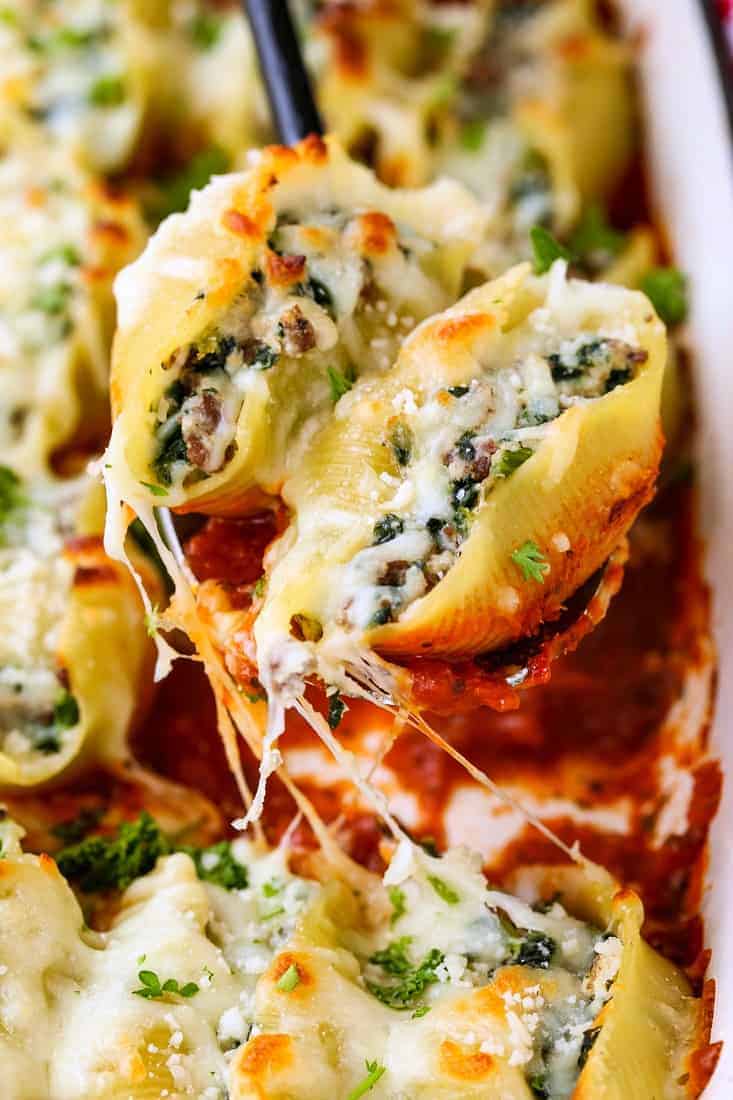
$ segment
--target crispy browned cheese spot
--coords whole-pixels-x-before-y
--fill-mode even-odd
[[[460,1081],[471,1082],[483,1081],[491,1075],[494,1067],[494,1060],[491,1055],[477,1051],[470,1051],[464,1046],[451,1040],[443,1040],[440,1047],[439,1060],[441,1072]]]

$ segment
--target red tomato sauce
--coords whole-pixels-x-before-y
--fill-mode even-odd
[[[628,800],[630,826],[624,832],[578,823],[569,817],[543,818],[569,845],[578,840],[584,852],[640,892],[646,906],[648,938],[672,958],[691,968],[702,951],[702,924],[698,913],[708,830],[719,800],[720,774],[717,762],[706,759],[707,724],[680,736],[669,715],[691,672],[708,662],[709,597],[700,571],[700,548],[693,530],[694,490],[684,485],[664,490],[633,533],[631,557],[622,589],[601,625],[571,654],[554,663],[549,682],[521,693],[520,708],[501,713],[486,707],[429,717],[437,731],[494,780],[543,798],[563,798],[580,807],[597,808]],[[191,786],[214,803],[228,821],[241,813],[241,805],[221,748],[210,690],[199,666],[180,660],[160,690],[137,747],[144,761],[160,773]],[[418,732],[410,728],[400,735],[384,762],[420,810],[416,837],[433,837],[439,847],[447,842],[443,813],[454,791],[472,782],[460,766]],[[263,552],[278,530],[273,518],[260,515],[247,520],[210,519],[188,544],[189,561],[200,579],[216,577],[232,585],[252,582],[260,575]],[[300,785],[327,821],[340,815],[347,821],[343,832],[356,858],[371,866],[379,866],[378,845],[384,834],[372,815],[351,797],[348,780],[324,785],[317,775]],[[689,767],[693,780],[686,821],[678,836],[673,828],[660,844],[654,832],[667,797],[658,784],[657,761],[665,754]],[[525,862],[557,861],[557,850],[529,824],[486,867],[495,881]],[[359,700],[351,702],[337,732],[343,746],[357,750],[364,730],[388,732],[392,717]],[[273,840],[291,822],[295,807],[275,777],[271,780],[264,824]],[[313,732],[300,717],[291,714],[283,742],[284,752],[315,745]],[[256,784],[257,766],[244,749],[242,755],[249,783]],[[313,701],[323,708],[324,698],[314,690]]]

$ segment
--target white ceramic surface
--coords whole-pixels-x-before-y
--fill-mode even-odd
[[[707,542],[706,571],[713,589],[715,634],[720,658],[720,682],[711,751],[721,758],[727,778],[722,806],[714,827],[706,904],[707,942],[713,951],[712,974],[717,980],[717,1006],[713,1037],[725,1041],[721,1060],[704,1100],[733,1099],[733,217],[733,144],[712,49],[699,0],[622,0],[631,27],[642,32],[640,60],[655,204],[661,222],[667,229],[678,264],[691,275],[693,308],[690,323],[690,341],[696,356],[696,399],[700,419],[698,437],[702,493],[701,524]]]

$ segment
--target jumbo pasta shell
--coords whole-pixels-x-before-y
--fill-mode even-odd
[[[261,504],[264,495],[276,494],[316,419],[333,408],[335,386],[348,386],[356,373],[387,370],[403,336],[421,318],[456,299],[472,237],[485,220],[477,204],[456,185],[444,181],[422,191],[395,193],[380,185],[368,171],[350,162],[335,142],[309,138],[293,149],[269,148],[257,156],[248,172],[220,178],[194,197],[188,212],[164,223],[142,256],[117,282],[120,325],[115,344],[111,389],[115,423],[109,461],[123,498],[213,514],[236,514]],[[185,418],[208,402],[215,404],[208,427],[191,429]],[[206,360],[205,375],[197,366]]]
[[[26,719],[21,711],[14,724],[12,703],[7,709],[0,758],[0,789],[11,793],[67,780],[93,763],[117,763],[128,758],[127,737],[133,724],[144,712],[152,694],[153,646],[147,632],[144,611],[137,588],[127,568],[105,556],[101,532],[104,520],[103,497],[100,486],[89,486],[79,502],[75,534],[60,541],[60,550],[51,532],[47,551],[41,549],[41,536],[36,532],[29,543],[0,551],[0,615],[5,623],[2,647],[6,682],[17,664],[20,670],[18,678],[19,699],[28,696]],[[53,675],[57,684],[53,721],[34,719],[36,684]],[[133,558],[153,598],[160,593],[160,579],[148,560],[134,552]],[[69,508],[62,491],[43,491],[35,504],[42,510]],[[20,598],[25,606],[20,618],[15,609]]]
[[[568,597],[604,563],[653,491],[662,445],[659,405],[666,346],[664,329],[644,295],[621,288],[566,280],[562,264],[539,280],[523,265],[470,294],[443,315],[423,323],[405,344],[396,366],[386,378],[359,383],[341,402],[283,492],[294,517],[293,526],[272,554],[267,592],[255,628],[261,665],[271,658],[295,614],[321,623],[324,637],[317,650],[337,656],[347,637],[388,657],[438,656],[454,659],[496,649],[533,634],[542,623],[557,617]],[[551,392],[550,361],[559,377],[568,372],[557,349],[591,345],[625,350],[637,366],[611,389],[611,374],[593,398],[566,397],[567,407],[538,428],[516,429],[524,414]],[[506,417],[499,395],[524,384],[516,372],[538,370],[543,398],[528,397]],[[402,466],[395,456],[393,433],[397,422],[412,440],[413,454]],[[450,549],[445,536],[461,522],[468,530]],[[526,548],[539,562],[536,568],[521,559]]]

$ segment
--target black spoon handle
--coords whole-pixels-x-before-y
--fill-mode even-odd
[[[287,0],[244,0],[244,6],[249,19],[258,54],[260,68],[265,84],[273,118],[280,140],[287,144],[293,144],[312,133],[323,134],[323,124],[313,96],[309,78],[303,60],[298,39],[289,10]]]

